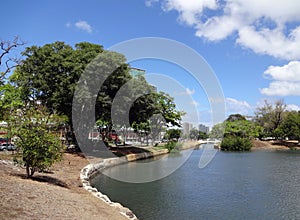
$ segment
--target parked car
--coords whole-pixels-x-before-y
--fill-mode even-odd
[[[6,145],[4,145],[0,144],[0,151],[7,150]]]
[[[9,143],[2,143],[0,146],[0,150],[3,150],[1,151],[6,150],[10,150],[8,151],[16,150],[17,146],[16,148],[16,145]]]

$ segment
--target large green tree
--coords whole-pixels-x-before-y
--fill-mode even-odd
[[[26,103],[33,102],[39,102],[46,107],[50,112],[68,116],[70,123],[73,94],[76,84],[85,68],[97,55],[103,51],[102,46],[85,42],[76,44],[74,48],[62,42],[54,42],[56,43],[47,44],[43,46],[35,46],[27,47],[25,51],[22,54],[24,58],[22,64],[17,67],[10,79],[11,82],[17,87],[21,89],[22,94],[22,98]]]

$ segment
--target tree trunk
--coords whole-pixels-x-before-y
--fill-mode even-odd
[[[26,165],[26,172],[27,178],[29,178],[33,176],[35,172],[35,168],[29,166],[27,162]]]

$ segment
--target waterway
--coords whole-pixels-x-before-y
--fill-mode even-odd
[[[187,161],[178,169],[170,175],[162,179],[156,181],[145,183],[130,183],[122,182],[100,174],[91,181],[91,184],[110,197],[112,201],[116,201],[131,209],[136,214],[139,219],[145,220],[160,219],[164,220],[185,219],[193,220],[208,219],[300,219],[300,152],[296,151],[283,151],[269,152],[259,151],[247,153],[238,153],[218,152],[210,163],[204,168],[200,169],[198,165],[202,152],[201,148],[200,150],[194,150]],[[110,168],[109,173],[125,172],[136,172],[135,168],[140,162],[133,162],[116,167]],[[178,158],[173,156],[168,160],[158,160],[162,167],[172,164],[172,160]]]

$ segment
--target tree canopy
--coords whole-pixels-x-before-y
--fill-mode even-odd
[[[74,49],[63,42],[55,42],[41,46],[35,46],[27,47],[22,54],[24,58],[22,64],[18,66],[10,78],[10,81],[17,87],[21,89],[22,99],[25,103],[32,102],[39,102],[46,107],[50,112],[68,116],[70,123],[73,94],[76,84],[80,76],[89,62],[91,62],[97,55],[103,51],[102,46],[85,42],[76,44]]]
[[[221,149],[223,150],[236,151],[248,151],[252,148],[252,144],[250,140],[252,138],[258,137],[260,133],[261,129],[260,127],[256,125],[253,121],[249,121],[243,116],[239,114],[233,114],[228,117],[222,124],[218,124],[213,127],[212,132],[212,136],[220,137],[223,130],[224,137],[221,144]]]

